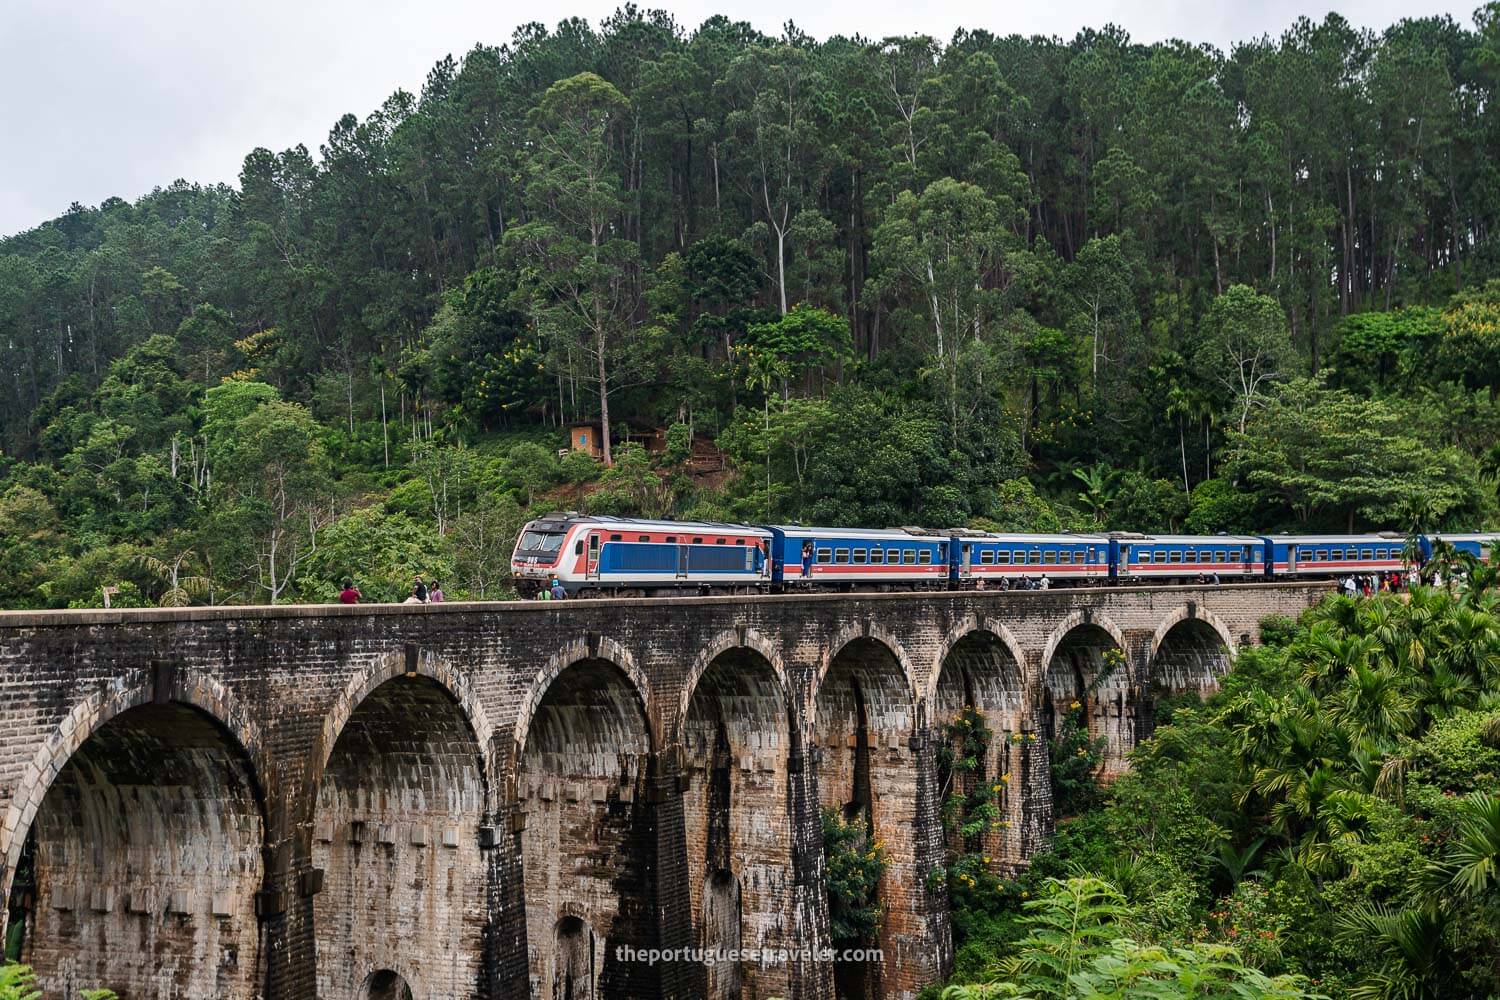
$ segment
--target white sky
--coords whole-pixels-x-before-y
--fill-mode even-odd
[[[565,5],[516,3],[512,0],[428,0],[419,4],[387,0],[0,0],[0,180],[0,236],[21,231],[59,214],[74,200],[93,206],[111,195],[133,199],[177,178],[206,183],[235,181],[245,154],[258,145],[278,151],[302,142],[315,152],[336,119],[347,111],[363,117],[398,87],[417,92],[430,66],[447,53],[460,57],[477,43],[503,44],[521,22],[581,16],[596,24],[619,5],[613,0],[577,0]],[[883,0],[814,4],[774,0],[694,0],[657,4],[642,0],[640,7],[663,6],[688,28],[719,12],[775,36],[789,17],[814,37],[924,33],[945,40],[960,26],[1007,34],[1072,36],[1080,27],[1117,23],[1143,43],[1176,36],[1220,45],[1282,31],[1300,14],[1318,20],[1335,8],[1356,24],[1380,29],[1399,19],[1446,12],[1467,25],[1479,0],[1036,0],[983,3],[970,0]]]

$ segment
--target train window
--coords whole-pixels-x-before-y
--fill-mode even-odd
[[[692,544],[702,544],[704,539],[700,536],[695,536],[692,540]]]
[[[650,541],[650,535],[638,535],[638,542],[646,543]]]
[[[1037,549],[1030,549],[1027,554],[1027,562],[1030,564],[1036,564],[1040,562],[1040,551]]]
[[[1096,563],[1098,554],[1096,549],[1093,547],[1089,547],[1087,551],[1088,555],[1088,561],[1091,565]]]
[[[1207,563],[1211,563],[1215,561],[1214,556],[1214,552],[1211,550],[1200,550],[1199,556],[1200,562]]]
[[[885,555],[884,550],[877,548],[872,548],[869,552],[869,560],[871,564],[883,564],[885,560]]]
[[[1140,564],[1150,564],[1152,560],[1152,552],[1149,550],[1144,550],[1139,552],[1137,560]]]
[[[724,538],[719,538],[716,540],[716,544],[723,545],[727,543],[727,540]]]
[[[826,564],[832,561],[832,550],[827,548],[820,548],[816,549],[816,562],[820,564]]]
[[[902,563],[908,565],[915,564],[916,560],[916,553],[914,549],[907,549],[901,550],[901,559]]]
[[[862,548],[856,548],[852,550],[852,562],[855,564],[865,564],[867,560],[867,550]]]
[[[1182,550],[1171,550],[1168,555],[1169,562],[1176,564],[1183,562],[1183,554]]]
[[[1048,550],[1043,553],[1043,562],[1049,565],[1056,564],[1058,560],[1058,553],[1053,550]]]
[[[1197,554],[1196,550],[1185,550],[1185,561],[1189,563],[1197,563]]]
[[[617,533],[610,535],[610,541],[622,541],[622,535]]]
[[[931,550],[923,548],[918,554],[918,562],[923,565],[930,565],[933,561],[933,554]]]
[[[1010,564],[1012,557],[1011,550],[995,550],[995,561],[999,564],[1006,565]]]
[[[1369,549],[1365,549],[1361,551],[1361,558],[1364,560],[1371,560],[1373,557],[1373,550]]]
[[[574,554],[577,555],[582,555],[583,551],[583,542],[581,538],[575,543]]]
[[[1066,550],[1059,552],[1058,558],[1059,564],[1071,564],[1073,561],[1073,552]]]
[[[669,544],[676,544],[677,540],[676,536],[667,536],[664,541]]]
[[[983,565],[992,565],[995,561],[996,551],[989,549],[983,549],[979,554],[979,562]]]
[[[834,554],[834,562],[841,564],[848,564],[850,560],[850,550],[847,548],[837,548]]]
[[[1328,554],[1327,550],[1315,550],[1315,561],[1328,561]]]

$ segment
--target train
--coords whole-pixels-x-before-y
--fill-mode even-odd
[[[1299,579],[1327,579],[1405,571],[1414,559],[1425,562],[1439,540],[1486,563],[1500,534],[1422,534],[1412,539],[1399,533],[1304,535],[1160,535],[1119,532],[1091,534],[1008,534],[965,529],[869,529],[657,520],[558,512],[527,522],[518,537],[510,565],[519,595],[529,598],[557,583],[570,596],[772,593],[813,590],[946,590],[1046,586],[1097,586],[1215,579],[1221,582],[1264,582]]]

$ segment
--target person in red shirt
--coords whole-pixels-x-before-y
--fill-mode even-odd
[[[343,604],[358,604],[362,596],[360,592],[354,585],[352,580],[345,580],[342,591],[339,596],[339,602]]]

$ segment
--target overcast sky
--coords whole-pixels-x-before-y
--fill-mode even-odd
[[[348,111],[363,117],[398,87],[417,92],[429,67],[446,53],[460,56],[476,43],[501,44],[524,21],[581,16],[596,24],[618,5],[614,0],[572,0],[559,5],[467,0],[80,0],[0,0],[0,236],[24,230],[63,212],[75,200],[91,206],[112,195],[133,199],[177,178],[206,183],[235,181],[244,155],[258,145],[280,150],[302,142],[315,152],[335,120]],[[945,40],[959,26],[1009,33],[1072,36],[1080,27],[1119,23],[1139,42],[1178,37],[1220,45],[1285,29],[1300,14],[1318,19],[1334,8],[1356,23],[1381,29],[1401,17],[1447,12],[1467,25],[1479,0],[1207,0],[999,0],[855,0],[812,4],[790,0],[690,0],[659,5],[641,0],[640,7],[664,6],[689,28],[718,12],[775,35],[789,17],[813,36],[925,33]]]

